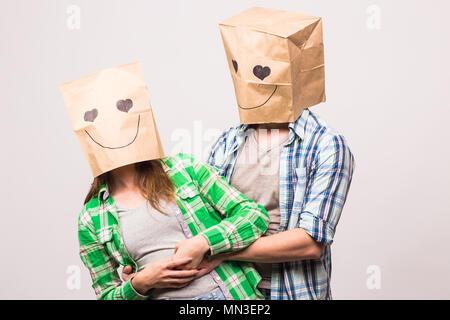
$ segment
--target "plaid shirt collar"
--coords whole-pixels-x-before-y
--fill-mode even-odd
[[[102,201],[106,201],[109,198],[110,194],[108,188],[106,184],[104,184],[100,189],[98,193],[98,199]]]
[[[100,189],[98,193],[99,207],[99,215],[100,219],[99,220],[101,229],[105,229],[110,227],[107,216],[108,212],[110,212],[118,222],[118,216],[116,208],[112,197],[110,197],[110,193],[109,192],[108,187],[105,183]]]

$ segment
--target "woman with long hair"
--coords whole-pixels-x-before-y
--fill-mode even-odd
[[[105,173],[95,178],[85,200],[85,206],[79,217],[80,255],[84,264],[89,268],[96,294],[99,299],[255,299],[262,297],[256,287],[260,277],[250,263],[224,262],[209,274],[196,279],[197,267],[205,256],[241,250],[257,239],[267,228],[269,220],[265,209],[251,200],[231,186],[211,167],[183,154],[172,157],[136,163],[124,166]],[[117,271],[119,266],[131,266],[136,273],[129,281],[122,282]]]

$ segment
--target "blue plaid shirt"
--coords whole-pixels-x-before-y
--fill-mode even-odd
[[[342,211],[352,179],[354,160],[353,156],[344,138],[327,125],[316,115],[306,108],[297,120],[289,124],[289,131],[288,141],[282,149],[280,163],[280,186],[279,201],[281,220],[278,232],[284,231],[296,228],[302,228],[314,239],[325,244],[323,253],[319,260],[302,260],[293,262],[275,263],[272,268],[271,295],[271,300],[324,299],[331,299],[330,279],[332,266],[331,261],[331,250],[330,246],[333,240],[336,227]],[[224,132],[213,145],[207,161],[216,168],[230,182],[239,149],[244,146],[248,125],[239,125]]]

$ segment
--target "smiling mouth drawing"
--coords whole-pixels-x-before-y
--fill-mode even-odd
[[[111,147],[105,146],[96,141],[89,133],[87,130],[85,130],[86,134],[98,145],[103,148],[112,149],[117,149],[124,148],[132,144],[136,139],[138,135],[139,129],[140,119],[140,115],[138,115],[138,119],[137,124],[136,134],[132,141],[125,145],[117,147]]]
[[[269,101],[276,91],[278,87],[278,85],[276,85],[275,88],[271,94],[264,103],[261,104],[256,106],[250,107],[244,107],[239,105],[238,104],[239,108],[247,110],[255,109],[261,107],[267,103]]]

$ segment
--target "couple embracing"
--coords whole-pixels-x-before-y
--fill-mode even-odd
[[[292,300],[307,299],[331,299],[331,246],[352,179],[354,159],[344,138],[311,111],[310,107],[325,101],[322,23],[320,18],[302,14],[262,8],[252,8],[222,22],[220,28],[234,85],[241,124],[224,131],[213,145],[206,163],[185,154],[165,156],[151,108],[140,63],[133,63],[106,70],[60,85],[73,127],[95,177],[78,220],[81,259],[90,272],[95,293],[99,299],[188,299],[201,300],[256,299]]]

